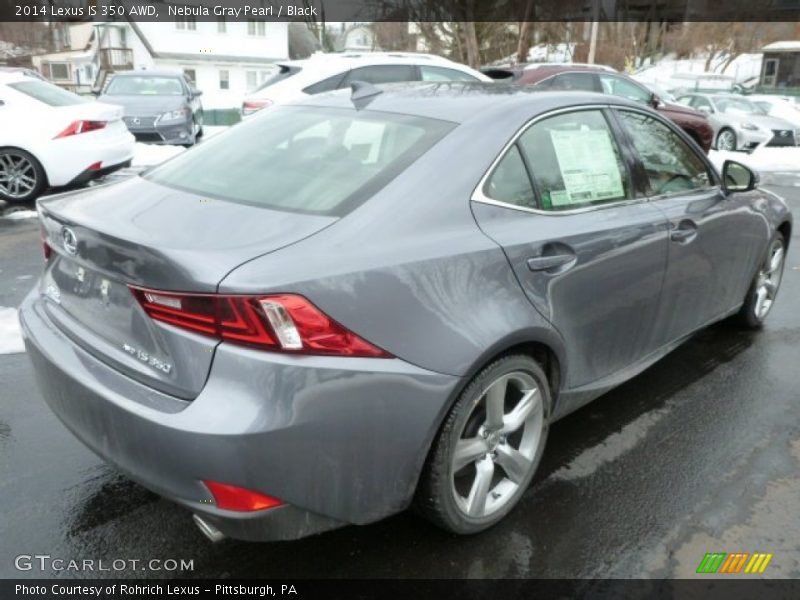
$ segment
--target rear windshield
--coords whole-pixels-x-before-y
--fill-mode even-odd
[[[147,173],[146,178],[159,183],[195,193],[273,209],[337,216],[344,215],[384,186],[413,162],[454,127],[453,123],[414,116],[336,108],[300,107],[287,106],[265,110],[263,114],[240,124]]]
[[[170,96],[180,96],[184,94],[184,88],[180,78],[176,77],[144,76],[122,76],[113,78],[105,91],[105,95],[147,95]]]
[[[33,80],[9,83],[8,86],[47,105],[57,107],[81,104],[89,101],[73,93],[62,89],[48,82],[31,79]]]

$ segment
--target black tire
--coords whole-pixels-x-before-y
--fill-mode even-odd
[[[727,151],[736,151],[737,149],[738,141],[735,132],[731,129],[726,127],[719,132],[715,141],[715,146],[717,150],[720,150],[720,144],[719,146],[720,137],[727,133],[732,136],[733,144],[733,148]]]
[[[783,259],[779,267],[778,280],[778,284],[771,301],[774,301],[780,288],[780,284],[785,266],[786,248],[786,240],[781,232],[776,232],[770,241],[764,258],[752,280],[743,304],[736,318],[739,324],[744,327],[750,329],[758,329],[762,327],[765,320],[771,310],[772,303],[765,314],[759,315],[757,308],[758,302],[758,288],[763,276],[764,270],[768,266],[773,255],[773,249],[779,244],[783,252]]]
[[[33,202],[48,187],[46,174],[38,159],[26,151],[12,147],[0,147],[0,157],[9,156],[16,156],[25,158],[31,164],[36,180],[34,185],[29,192],[21,196],[7,194],[0,190],[0,199],[12,204],[21,204]],[[1,157],[0,162],[3,162]]]
[[[461,534],[474,534],[489,528],[504,518],[519,502],[536,471],[545,447],[551,412],[552,402],[546,375],[537,362],[527,355],[516,354],[503,357],[490,364],[477,374],[461,394],[445,419],[429,453],[416,493],[415,506],[418,512],[438,526],[450,532]],[[453,489],[451,463],[456,444],[485,391],[491,383],[504,375],[523,372],[533,378],[540,392],[543,409],[542,429],[529,472],[519,484],[517,489],[497,512],[483,517],[470,517],[458,506]]]

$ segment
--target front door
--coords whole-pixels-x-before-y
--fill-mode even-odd
[[[542,315],[549,319],[565,341],[569,367],[565,384],[570,388],[593,382],[635,362],[656,348],[652,327],[659,309],[659,298],[666,265],[667,243],[666,220],[661,212],[636,196],[626,162],[604,112],[599,108],[560,113],[537,121],[508,149],[476,196],[473,208],[481,229],[503,247],[524,292]]]
[[[742,302],[763,248],[763,221],[753,214],[747,198],[725,196],[714,173],[705,158],[670,125],[658,116],[639,111],[619,109],[617,113],[621,122],[629,133],[646,174],[651,204],[665,215],[669,222],[668,266],[662,296],[662,306],[657,323],[657,337],[664,343],[669,343],[724,315]]]

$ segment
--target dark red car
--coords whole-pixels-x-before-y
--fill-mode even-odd
[[[591,91],[616,95],[648,105],[665,115],[679,126],[702,147],[705,152],[709,152],[713,139],[713,129],[703,113],[681,105],[666,102],[642,84],[631,78],[607,67],[569,64],[561,65],[542,65],[530,64],[485,69],[483,72],[490,77],[520,84],[528,84],[547,89]]]

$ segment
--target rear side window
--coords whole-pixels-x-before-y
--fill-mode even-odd
[[[531,181],[518,147],[515,143],[497,165],[484,187],[484,194],[489,198],[510,204],[527,208],[535,208],[536,204]]]
[[[351,70],[346,77],[343,85],[349,85],[354,81],[361,81],[376,84],[402,82],[417,81],[418,78],[415,65],[376,65],[362,67]]]
[[[259,91],[272,85],[295,75],[301,72],[301,67],[284,65],[278,65],[267,77],[259,87],[253,91]]]
[[[629,194],[628,174],[615,139],[603,114],[598,110],[585,110],[550,117],[536,123],[521,136],[518,142],[531,169],[534,182],[540,197],[541,209],[556,211],[600,205],[628,198]]]
[[[75,105],[88,102],[89,101],[71,92],[67,91],[47,82],[31,79],[33,80],[10,83],[7,85],[19,92],[50,106],[57,107]]]
[[[332,91],[338,89],[343,81],[347,73],[346,72],[340,73],[308,86],[302,90],[304,93],[312,95]]]
[[[410,165],[454,127],[453,123],[407,115],[348,109],[287,106],[273,109],[199,145],[192,151],[179,156],[148,173],[145,177],[162,184],[202,195],[274,209],[337,216],[344,215],[375,193]]]
[[[712,180],[704,162],[690,146],[675,132],[665,124],[653,117],[642,113],[622,110],[617,112],[629,132],[634,146],[641,159],[647,174],[650,190],[654,195],[688,191],[708,187]]]
[[[477,78],[469,74],[453,69],[443,67],[427,66],[420,66],[421,79],[424,81],[477,81]]]
[[[600,91],[597,83],[595,74],[579,72],[577,73],[563,73],[552,78],[549,89],[560,90],[572,90],[596,92]]]

